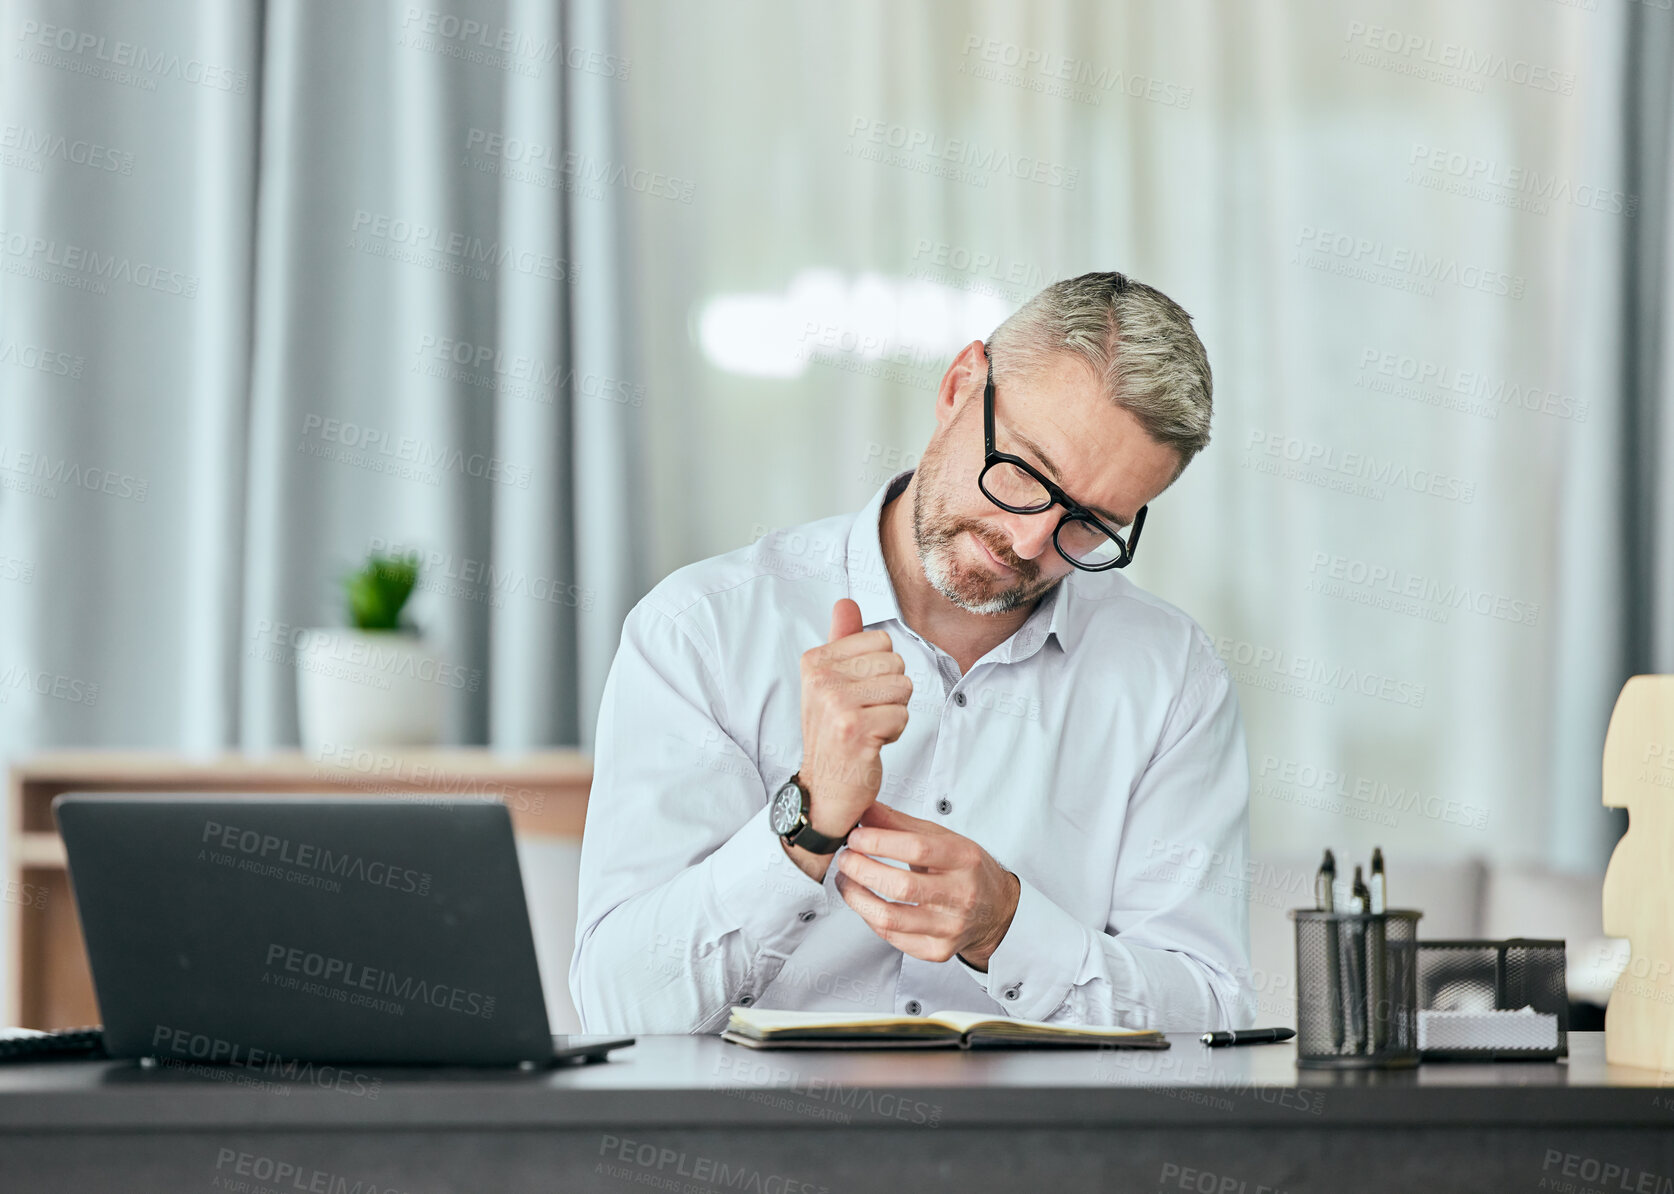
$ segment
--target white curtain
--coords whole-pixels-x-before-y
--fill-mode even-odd
[[[425,561],[412,616],[468,683],[449,688],[445,740],[517,749],[591,742],[593,712],[624,614],[649,581],[635,535],[643,402],[620,267],[620,187],[582,185],[576,162],[613,160],[616,114],[630,77],[605,3],[532,0],[342,4],[209,0],[125,4],[4,0],[3,13],[0,335],[0,748],[7,757],[52,746],[137,746],[205,752],[296,744],[294,629],[344,624],[340,578],[376,547],[417,549]]]

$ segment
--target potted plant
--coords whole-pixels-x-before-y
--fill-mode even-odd
[[[403,609],[418,580],[418,556],[388,556],[373,552],[365,566],[343,578],[350,629],[313,629],[302,634],[297,657],[300,735],[304,749],[317,756],[330,748],[432,745],[440,741],[448,668],[425,644],[417,628],[403,618]]]

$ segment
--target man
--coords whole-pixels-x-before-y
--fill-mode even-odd
[[[582,856],[571,990],[587,1031],[718,1033],[733,1005],[910,1015],[961,1009],[1053,1022],[1197,1031],[1249,1022],[1247,913],[1239,886],[1247,840],[1248,767],[1235,692],[1205,633],[1185,614],[1140,590],[1119,573],[1138,546],[1147,507],[1209,440],[1211,369],[1186,312],[1160,292],[1112,272],[1055,283],[951,363],[936,392],[936,428],[915,470],[895,476],[861,511],[770,534],[748,547],[676,570],[631,611],[603,694]]]

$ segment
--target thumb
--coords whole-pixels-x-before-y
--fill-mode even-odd
[[[863,624],[858,604],[850,598],[842,598],[837,600],[833,606],[829,638],[828,642],[834,642],[844,637],[862,632]]]

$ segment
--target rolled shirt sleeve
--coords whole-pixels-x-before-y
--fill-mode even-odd
[[[1231,679],[1202,632],[1195,635],[1187,677],[1153,757],[1133,791],[1122,835],[1108,923],[1101,933],[1076,920],[1020,875],[1021,892],[1012,923],[983,973],[959,960],[964,971],[1012,1015],[1026,1019],[1178,1031],[1201,1031],[1250,1025],[1254,1012],[1249,986],[1247,882],[1249,771],[1242,723]]]
[[[729,733],[712,652],[671,613],[657,605],[653,594],[634,608],[624,623],[622,640],[603,689],[580,865],[576,945],[570,968],[570,990],[586,1032],[718,1032],[729,1008],[769,984],[818,918],[828,912],[831,892],[795,866],[768,825],[768,792],[754,763]]]

